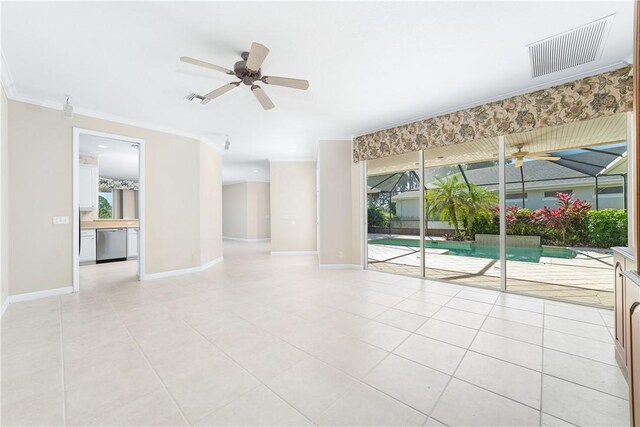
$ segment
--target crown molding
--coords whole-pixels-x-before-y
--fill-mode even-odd
[[[0,47],[0,82],[6,94],[7,98],[13,98],[16,94],[14,82],[13,78],[4,53]]]

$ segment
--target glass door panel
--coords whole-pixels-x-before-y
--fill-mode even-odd
[[[487,139],[464,144],[429,149],[424,151],[425,165],[425,278],[495,289],[500,289],[500,257],[499,218],[498,206],[499,198],[499,152],[497,139]]]
[[[420,210],[419,206],[420,190],[418,170],[420,152],[416,152],[367,161],[367,187],[368,269],[407,275],[420,276]]]

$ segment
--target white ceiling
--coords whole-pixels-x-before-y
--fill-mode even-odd
[[[79,154],[83,156],[89,156],[98,158],[99,176],[104,177],[126,179],[138,179],[139,173],[139,152],[137,148],[132,147],[132,143],[114,139],[91,135],[80,134]]]
[[[545,86],[620,65],[632,52],[632,0],[621,1],[517,2],[237,2],[2,2],[2,50],[12,78],[9,97],[61,104],[68,92],[78,110],[98,112],[206,137],[221,145],[229,133],[232,147],[225,155],[225,171],[242,163],[278,159],[314,158],[318,139],[348,137]],[[262,67],[265,74],[309,79],[311,88],[306,92],[271,86],[265,88],[277,108],[264,112],[245,85],[204,106],[183,99],[188,92],[203,94],[232,80],[228,75],[179,62],[179,56],[190,56],[230,68],[254,40],[272,49]],[[532,80],[526,45],[612,14],[616,15],[602,55],[598,61]],[[251,165],[242,173],[243,179],[253,179]]]

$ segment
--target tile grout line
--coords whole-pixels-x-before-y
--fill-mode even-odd
[[[544,394],[543,392],[544,388],[544,370],[545,364],[544,366],[545,348],[544,344],[545,330],[545,323],[546,303],[543,304],[542,323],[542,339],[541,346],[542,350],[541,361],[540,391],[540,408],[539,423],[540,427],[543,427],[543,404],[544,398],[543,400]]]
[[[114,311],[115,315],[122,324],[126,330],[129,336],[133,341],[138,351],[154,374],[160,383],[162,387],[174,404],[176,408],[187,425],[192,425],[182,410],[182,409],[171,393],[166,385],[147,356],[142,349],[139,343],[135,337],[134,337],[129,328],[126,324],[122,319],[119,312],[115,308],[109,297],[105,298]],[[153,295],[149,293],[151,297],[157,300]],[[145,393],[145,396],[150,394],[153,392]]]

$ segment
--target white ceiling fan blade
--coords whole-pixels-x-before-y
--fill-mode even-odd
[[[517,158],[516,162],[515,163],[515,167],[522,167],[523,163],[523,159],[521,158]]]
[[[216,98],[224,94],[237,87],[241,83],[237,82],[233,82],[228,84],[227,84],[216,89],[209,93],[204,96],[205,99],[202,103],[205,104],[205,100],[211,100]]]
[[[262,80],[264,83],[302,90],[307,90],[309,86],[309,82],[307,80],[290,78],[271,76],[265,76]]]
[[[269,52],[269,49],[263,45],[253,42],[246,62],[246,67],[250,70],[255,72],[259,70],[262,64]]]
[[[203,61],[189,57],[184,56],[179,59],[183,62],[189,63],[191,64],[200,66],[218,71],[227,74],[234,75],[234,72],[226,68],[219,66]]]
[[[552,156],[551,156],[547,154],[530,154],[532,155],[528,155],[527,157],[538,160],[543,160],[556,161],[561,159],[560,157]]]
[[[256,85],[252,85],[251,89],[253,93],[260,103],[265,110],[268,110],[274,108],[275,106],[267,95],[261,87]]]

